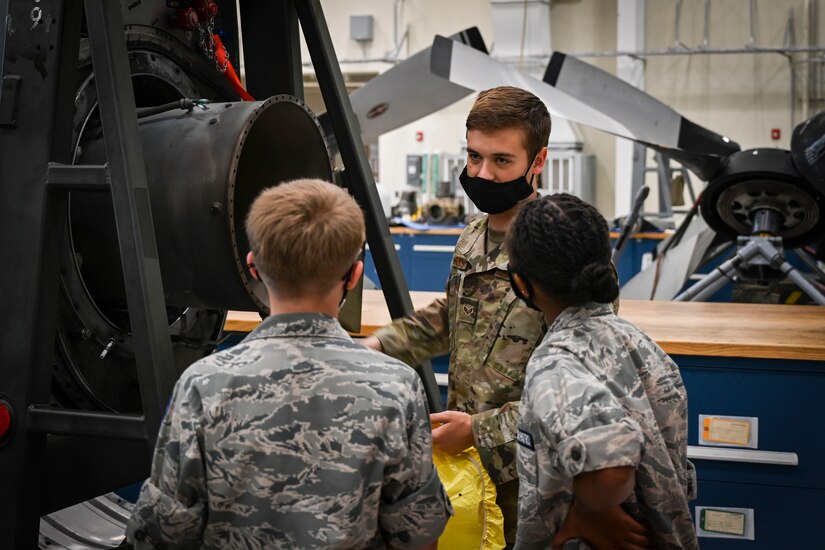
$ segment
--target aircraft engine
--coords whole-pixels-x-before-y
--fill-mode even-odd
[[[245,257],[249,248],[244,227],[247,208],[262,189],[287,180],[311,176],[332,181],[332,168],[327,142],[315,116],[301,101],[286,94],[255,102],[234,102],[232,92],[217,79],[200,79],[197,74],[215,72],[164,32],[149,28],[128,33],[129,56],[155,234],[176,368],[179,372],[196,360],[214,351],[226,309],[267,311],[266,289],[247,272]],[[110,194],[82,192],[70,195],[66,252],[63,258],[56,359],[53,365],[52,399],[62,406],[118,412],[138,412],[141,408],[124,279]],[[81,81],[76,98],[74,164],[96,165],[105,163],[104,138],[100,129],[94,74],[89,72]],[[183,98],[210,98],[183,109],[177,106]]]

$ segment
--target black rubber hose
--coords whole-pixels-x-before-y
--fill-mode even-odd
[[[171,102],[156,106],[137,109],[137,118],[139,119],[176,109],[191,111],[195,106],[197,104],[195,100],[188,98],[183,98],[177,101]]]
[[[630,235],[633,228],[639,219],[643,204],[649,193],[649,187],[644,184],[637,192],[630,215],[626,219],[622,229],[620,235],[612,252],[611,259],[614,265],[618,263],[624,248],[627,240]]]

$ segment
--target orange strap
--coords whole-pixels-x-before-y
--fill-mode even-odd
[[[226,68],[225,73],[233,88],[244,101],[254,101],[254,99],[244,88],[233,66],[227,56],[226,50],[218,34],[214,34],[213,38],[216,46],[215,51],[216,60],[220,66],[225,63]]]

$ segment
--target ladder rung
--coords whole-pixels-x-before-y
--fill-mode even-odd
[[[47,177],[47,189],[58,191],[110,191],[110,184],[108,173],[108,167],[104,165],[67,165],[55,163],[49,163]]]
[[[84,411],[64,409],[48,406],[33,405],[29,407],[26,422],[27,427],[30,431],[53,434],[99,437],[120,439],[141,440],[146,439],[145,421],[143,416],[112,413]]]

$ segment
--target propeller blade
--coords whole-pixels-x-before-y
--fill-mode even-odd
[[[430,48],[426,48],[372,79],[350,95],[350,100],[361,129],[362,138],[365,143],[375,142],[380,135],[405,125],[446,107],[470,94],[474,90],[454,84],[430,73]],[[479,30],[474,26],[448,37],[470,49],[486,53],[487,49]],[[318,117],[333,152],[337,152],[338,148],[332,132],[328,114],[324,113]]]
[[[515,68],[446,38],[437,36],[432,47],[431,66],[433,73],[463,87],[481,90],[503,85],[517,86],[532,92],[544,102],[552,116],[556,116],[638,142],[662,152],[693,170],[703,179],[708,180],[718,167],[721,160],[729,154],[740,149],[737,144],[689,121],[668,107],[625,82],[603,71],[563,54],[553,56],[544,81],[525,74]]]
[[[492,58],[488,55],[442,36],[436,36],[432,48],[431,63],[430,67],[433,73],[460,86],[474,90],[483,90],[504,85],[516,86],[529,91],[542,99],[551,115],[563,118],[614,134],[624,136],[629,134],[629,130],[615,120],[601,113],[582,102],[513,67]]]
[[[602,69],[560,52],[554,52],[545,73],[543,80],[556,89],[581,100],[605,115],[621,123],[630,132],[622,136],[654,148],[692,168],[704,179],[709,179],[717,169],[721,160],[740,149],[739,145],[728,138],[698,125],[687,119],[671,108],[648,94]]]
[[[560,52],[554,52],[546,70],[543,80],[556,89],[578,98],[613,119],[619,121],[631,131],[626,137],[638,141],[672,149],[678,149],[700,154],[716,155],[725,157],[741,148],[730,140],[690,121],[668,106],[648,94],[617,77],[595,66]]]

